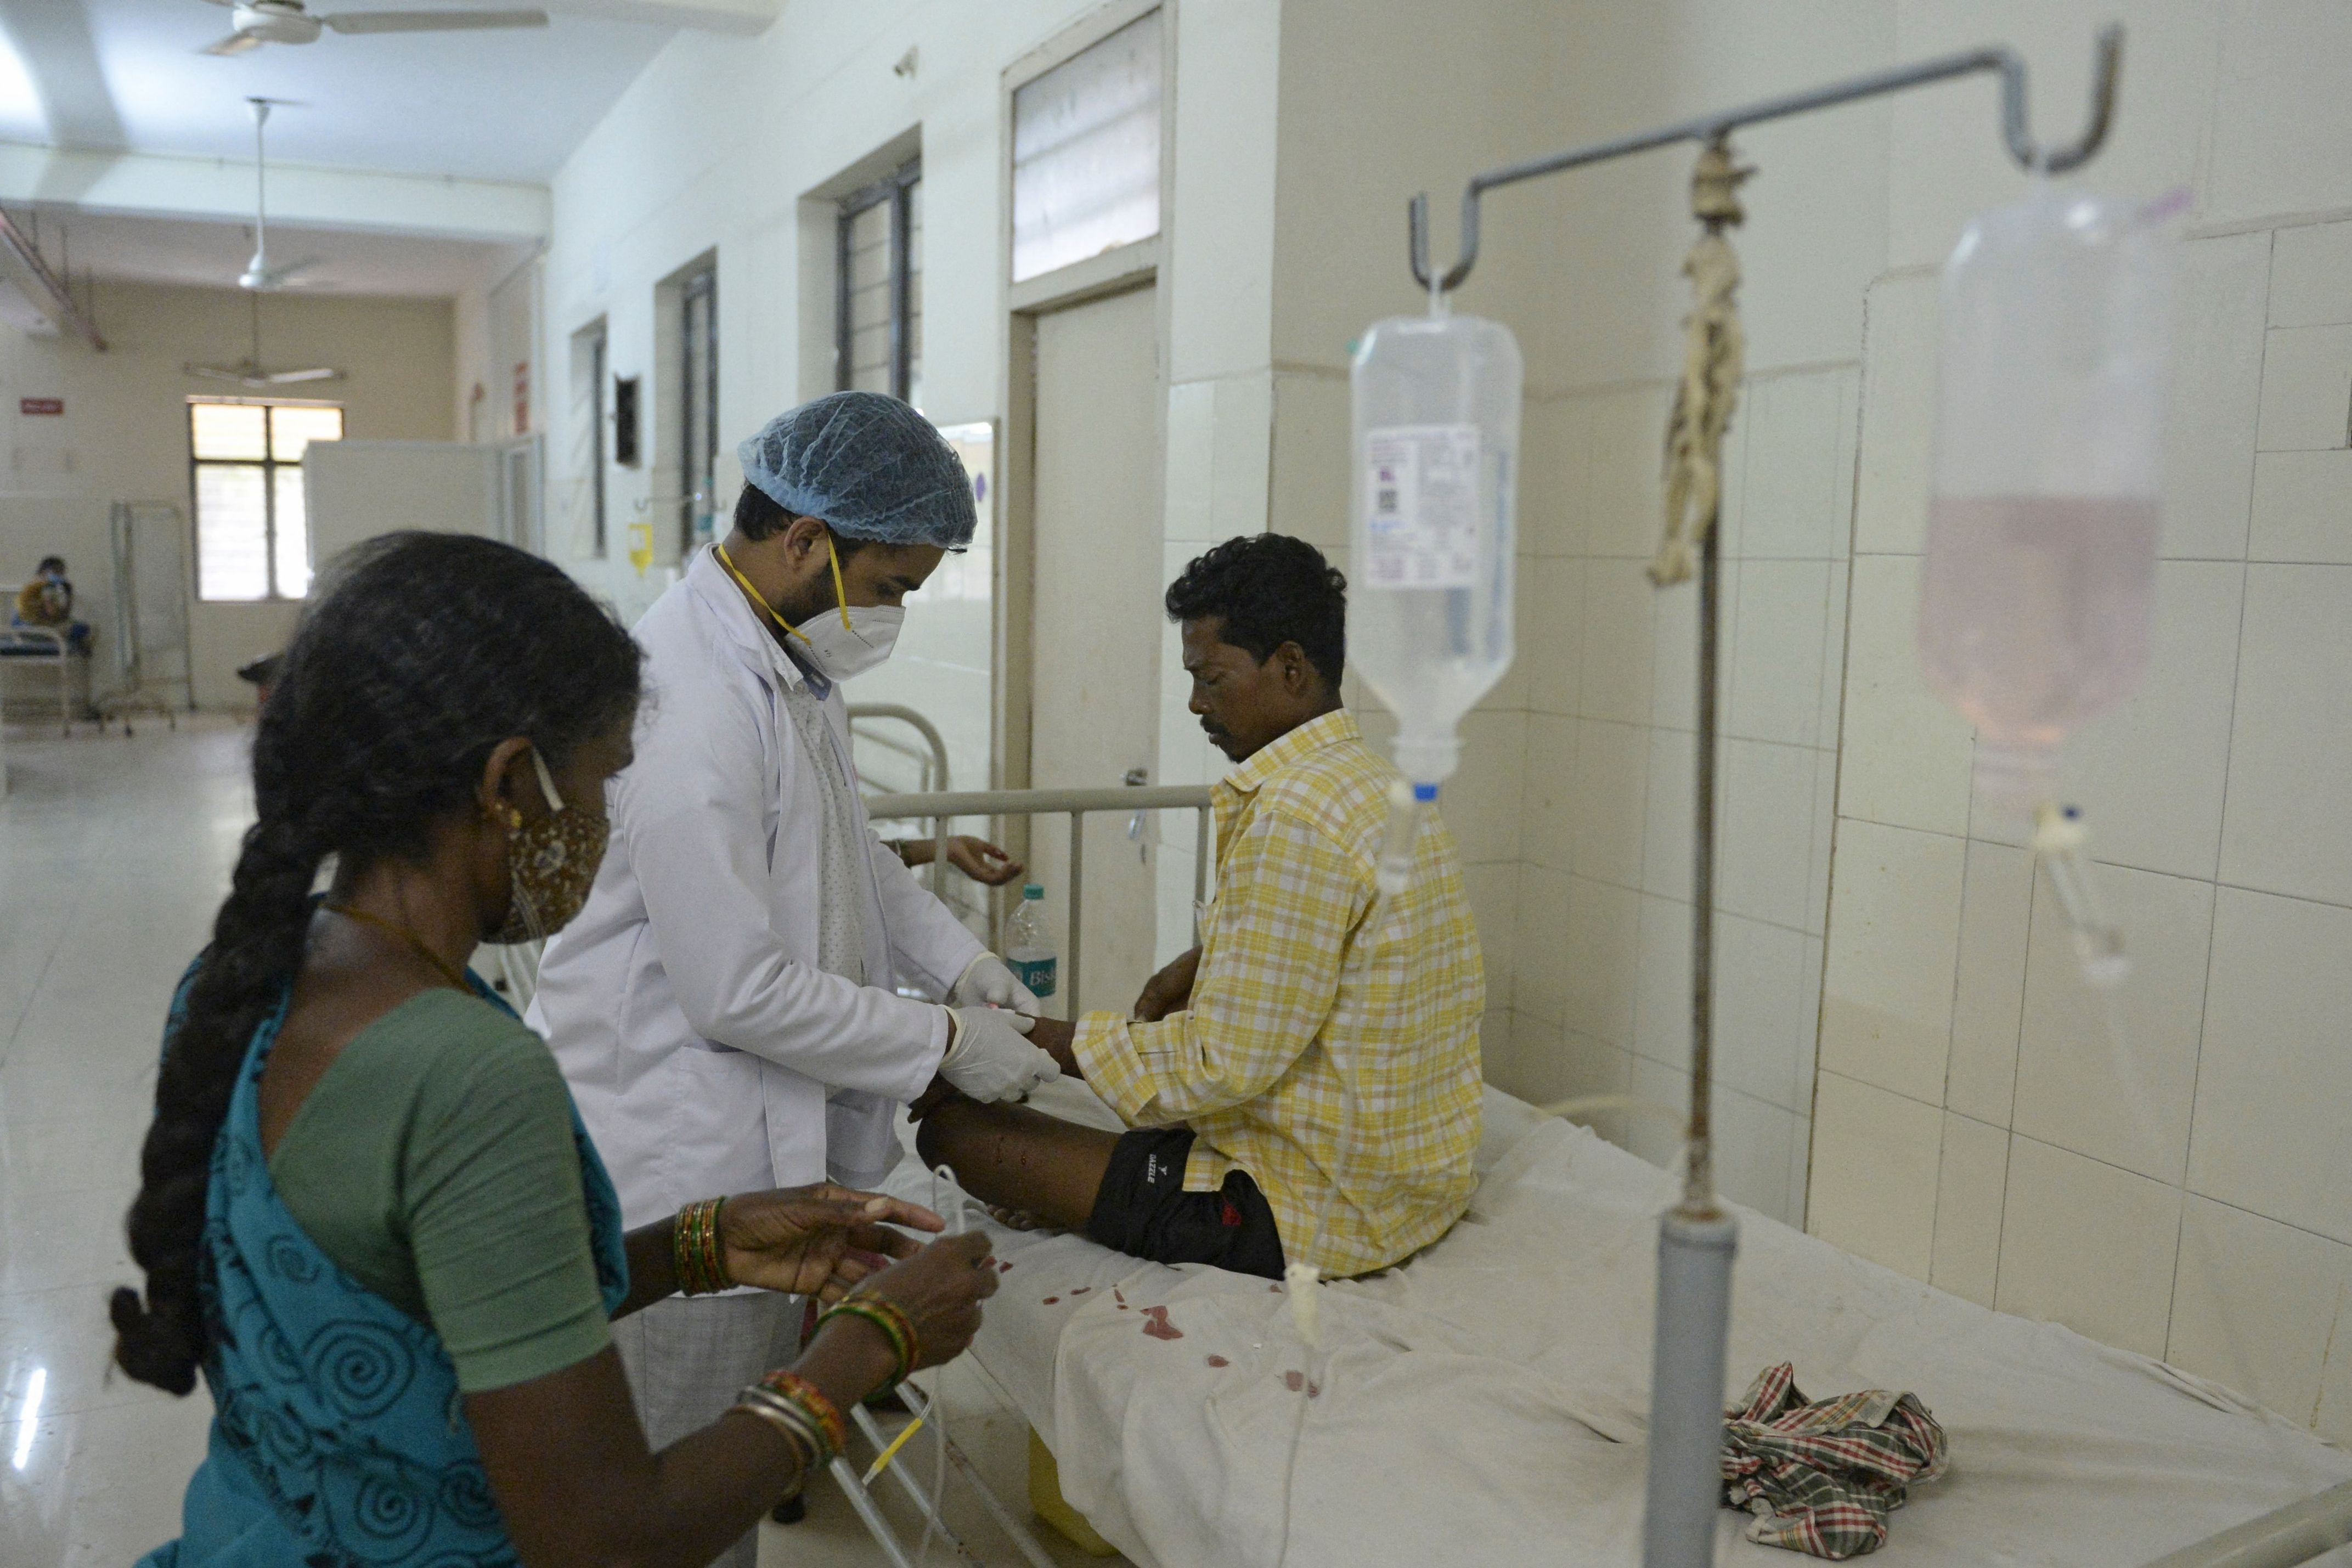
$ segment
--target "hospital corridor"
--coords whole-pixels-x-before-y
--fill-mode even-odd
[[[1871,1556],[1898,1568],[2352,1568],[2352,6],[2305,0],[0,0],[0,1568],[1361,1568],[1369,1563],[1703,1568]]]

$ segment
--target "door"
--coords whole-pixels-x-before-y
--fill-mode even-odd
[[[1148,286],[1045,314],[1036,323],[1031,779],[1035,787],[1111,787],[1139,769],[1148,779],[1156,761],[1163,610],[1156,290]],[[1156,926],[1152,836],[1129,839],[1128,813],[1104,813],[1089,817],[1085,845],[1081,996],[1061,998],[1065,1016],[1076,1007],[1128,1011],[1151,970]],[[1068,858],[1066,818],[1039,818],[1032,832],[1033,878],[1044,881],[1054,930],[1066,930]]]

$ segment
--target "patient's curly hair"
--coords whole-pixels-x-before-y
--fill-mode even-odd
[[[1165,609],[1171,621],[1220,617],[1222,640],[1248,652],[1262,664],[1286,642],[1297,643],[1319,675],[1336,692],[1345,666],[1346,579],[1316,547],[1300,539],[1269,532],[1230,539],[1194,559],[1165,594]]]

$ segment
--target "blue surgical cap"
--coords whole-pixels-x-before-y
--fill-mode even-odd
[[[957,456],[936,427],[905,402],[873,392],[846,391],[816,399],[780,415],[737,448],[745,479],[790,513],[817,517],[840,536],[892,543],[961,548],[971,540],[978,522],[971,483]]]

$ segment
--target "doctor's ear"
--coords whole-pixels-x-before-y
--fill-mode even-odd
[[[804,564],[812,554],[823,554],[828,536],[828,529],[823,521],[814,517],[795,515],[782,534],[788,559],[796,566]]]

